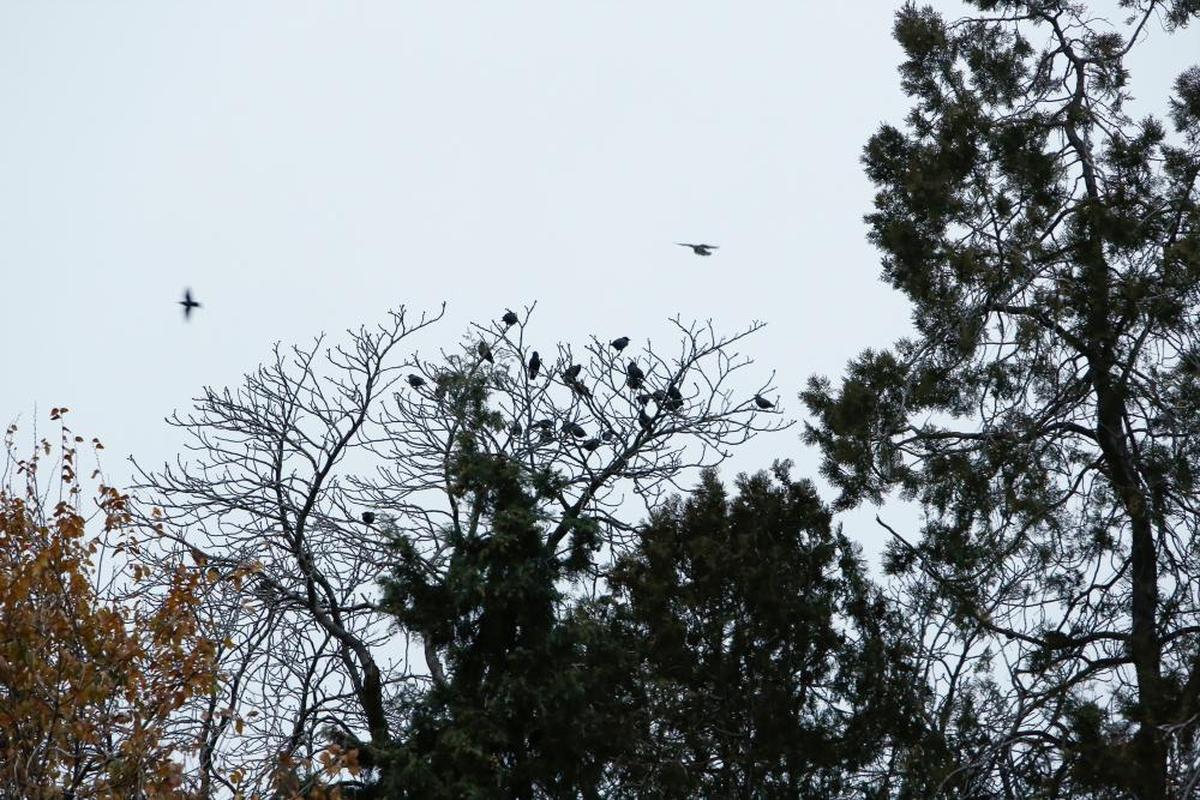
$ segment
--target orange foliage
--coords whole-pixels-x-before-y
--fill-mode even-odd
[[[47,800],[51,798],[180,798],[190,796],[183,788],[183,761],[190,746],[172,724],[172,715],[192,697],[210,692],[215,682],[215,643],[201,635],[195,613],[204,587],[201,572],[179,567],[158,593],[138,592],[137,585],[146,568],[129,560],[138,551],[124,494],[101,485],[95,503],[105,534],[89,539],[81,506],[74,443],[64,425],[58,480],[60,499],[52,505],[37,490],[37,458],[14,463],[25,485],[14,491],[8,469],[0,493],[0,796]],[[111,571],[121,564],[131,569],[101,580],[102,567]],[[64,409],[54,409],[51,419],[61,419]],[[40,453],[49,454],[52,448],[43,440]],[[12,428],[7,439],[12,467]]]

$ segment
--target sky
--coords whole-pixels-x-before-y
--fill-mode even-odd
[[[208,386],[233,385],[279,342],[299,342],[377,320],[402,303],[415,313],[448,302],[448,318],[413,342],[424,354],[455,345],[469,324],[537,301],[534,329],[547,339],[583,343],[590,334],[665,341],[668,317],[707,320],[728,333],[761,319],[769,325],[741,348],[775,384],[786,414],[804,417],[796,395],[813,372],[835,376],[863,348],[884,346],[908,330],[908,304],[878,279],[880,258],[864,238],[872,191],[859,162],[862,145],[882,121],[900,122],[908,105],[898,86],[899,49],[889,35],[896,2],[352,2],[0,2],[0,328],[6,348],[0,419],[45,425],[49,407],[69,406],[75,431],[104,440],[108,473],[121,480],[127,453],[150,465],[174,457],[179,441],[162,420]],[[1172,78],[1200,52],[1200,35],[1192,29],[1135,50],[1132,90],[1146,112],[1162,109]],[[793,429],[745,445],[725,472],[766,468],[775,457],[796,460],[795,475],[816,475],[817,457]],[[848,517],[847,532],[874,553],[881,540],[869,514]],[[187,325],[176,302],[186,285],[204,306]],[[697,258],[676,241],[706,241],[721,246],[711,258]],[[934,4],[956,17],[960,4],[947,0]]]

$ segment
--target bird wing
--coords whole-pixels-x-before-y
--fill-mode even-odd
[[[676,245],[692,248],[696,247],[697,245],[689,243],[678,243],[677,241]]]

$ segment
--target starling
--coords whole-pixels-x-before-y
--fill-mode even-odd
[[[537,351],[533,351],[528,362],[528,368],[527,372],[529,380],[533,380],[537,377],[541,364],[541,360]]]
[[[684,403],[682,395],[674,385],[668,387],[666,395],[667,399],[663,407],[670,411],[678,411],[683,407]]]
[[[414,389],[418,389],[425,385],[426,385],[426,380],[415,374],[409,374],[406,379],[408,384]]]
[[[592,398],[592,392],[583,384],[577,381],[569,381],[568,384],[574,393],[584,398]]]
[[[757,393],[754,397],[754,402],[759,409],[765,410],[773,408],[776,404],[764,398]]]
[[[600,438],[604,442],[608,442],[612,441],[615,437],[615,432],[611,429],[607,429],[602,433]]]
[[[494,364],[494,358],[489,346],[484,342],[480,341],[477,346],[477,351],[481,359]]]
[[[643,406],[647,404],[652,397],[651,393],[641,393],[636,395],[636,399],[639,404]]]
[[[554,425],[553,421],[548,418],[544,418],[537,421],[534,425],[539,428],[543,430],[549,430],[553,429]]]
[[[569,421],[563,424],[563,431],[576,438],[582,438],[586,436],[586,430],[576,423]]]
[[[179,304],[183,306],[185,320],[189,320],[193,309],[201,307],[201,304],[193,300],[190,288],[184,290],[185,291],[183,300],[179,301]]]
[[[614,348],[617,352],[621,352],[630,342],[630,338],[626,336],[622,336],[610,342],[610,346]]]
[[[361,519],[365,524],[370,525],[374,523],[376,516],[373,512],[368,511],[364,511],[361,515]]]
[[[677,245],[691,248],[694,254],[701,256],[708,256],[712,255],[712,250],[719,249],[717,245],[684,243],[676,243]]]
[[[638,411],[638,421],[640,426],[643,430],[648,432],[652,430],[653,425],[653,421],[650,416],[646,413],[644,409]]]
[[[643,384],[645,374],[638,366],[635,361],[630,360],[626,371],[627,377],[627,384],[631,389],[638,390]]]
[[[517,314],[510,309],[508,309],[501,319],[506,327],[510,327],[519,321]]]
[[[523,433],[523,429],[519,421],[514,421],[510,427],[510,431],[511,435],[515,436],[519,436]]]
[[[565,369],[563,375],[565,381],[570,382],[574,381],[580,373],[582,369],[582,365],[578,364],[574,364]]]
[[[581,444],[581,448],[589,452],[593,452],[599,447],[601,443],[600,439],[594,438],[589,438]]]
[[[656,404],[662,405],[664,402],[667,396],[662,390],[656,390],[658,389],[652,391],[651,395],[652,399],[656,402]]]

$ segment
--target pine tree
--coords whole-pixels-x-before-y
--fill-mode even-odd
[[[1175,81],[1171,131],[1159,120],[1130,118],[1126,56],[1157,28],[1177,29],[1200,13],[1194,1],[1121,2],[1132,16],[1125,27],[1112,26],[1079,3],[976,0],[977,16],[949,24],[931,10],[905,6],[894,31],[906,54],[901,84],[914,103],[903,129],[884,124],[865,148],[866,171],[879,190],[867,222],[883,257],[883,276],[912,302],[915,334],[887,350],[866,352],[852,363],[840,388],[815,378],[803,398],[817,418],[806,435],[824,451],[824,472],[842,491],[838,507],[879,500],[895,489],[920,502],[927,519],[916,541],[896,531],[888,567],[896,575],[920,576],[926,594],[939,596],[961,642],[977,643],[975,666],[1010,663],[990,684],[1005,700],[992,706],[992,742],[958,769],[1000,796],[1166,798],[1195,776],[1194,727],[1200,707],[1197,534],[1196,476],[1200,465],[1200,219],[1195,196],[1200,163],[1200,68],[1193,67]],[[953,676],[958,687],[971,683],[969,672]]]

